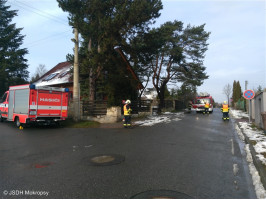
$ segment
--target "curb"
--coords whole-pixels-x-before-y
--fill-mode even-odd
[[[257,170],[261,178],[261,182],[264,188],[266,188],[266,166],[264,165],[263,164],[256,155],[257,155],[257,154],[253,146],[253,145],[249,139],[244,132],[242,128],[240,128],[240,126],[239,122],[234,122],[236,123],[238,127],[241,131],[245,138],[245,143],[248,144],[249,144],[251,155],[252,155],[253,163]]]

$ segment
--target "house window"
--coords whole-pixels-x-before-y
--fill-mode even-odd
[[[44,79],[43,80],[43,81],[47,81],[52,80],[56,75],[57,77],[58,73],[54,73],[49,75]]]
[[[58,78],[62,78],[70,72],[68,71],[66,71],[62,73],[58,76]]]

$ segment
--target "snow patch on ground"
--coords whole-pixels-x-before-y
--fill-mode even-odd
[[[180,118],[184,117],[184,114],[182,113],[173,113],[167,112],[162,115],[150,116],[145,120],[140,121],[136,121],[134,124],[141,126],[152,126],[159,123],[169,123],[173,120],[174,121],[178,121],[182,119]]]
[[[253,184],[254,185],[257,198],[264,199],[266,198],[266,192],[261,182],[260,177],[258,171],[257,172],[255,165],[254,167],[252,156],[250,152],[249,146],[248,143],[245,147],[245,148],[247,155],[247,161],[249,164],[249,168],[251,176],[252,176]]]
[[[235,128],[238,134],[239,138],[243,141],[245,141],[245,138],[241,131],[241,129],[237,126],[239,125],[235,124]]]
[[[240,119],[244,117],[247,117],[248,119],[249,115],[248,114],[243,112],[239,110],[230,110],[230,113],[235,117],[233,118]]]
[[[166,122],[164,123],[169,123],[171,121],[169,117],[161,116],[149,116],[148,119],[147,119],[143,121],[136,121],[135,124],[142,126],[152,126],[156,124]]]
[[[260,159],[262,163],[266,165],[266,159],[262,153],[266,153],[266,137],[263,132],[256,129],[252,129],[250,125],[252,125],[250,123],[246,122],[239,122],[240,127],[240,129],[236,123],[235,128],[238,134],[240,139],[244,142],[245,138],[242,132],[243,131],[245,135],[250,139],[248,140],[254,141],[254,145],[253,145],[256,152],[256,156]],[[249,165],[250,174],[251,174],[257,197],[258,198],[266,198],[266,192],[261,182],[261,180],[258,172],[255,166],[254,167],[252,156],[249,148],[249,144],[245,145],[245,147],[247,155],[247,161]],[[238,110],[232,110],[230,111],[234,118],[238,119],[247,118],[249,117],[248,114]]]
[[[240,126],[245,134],[249,139],[250,140],[255,142],[254,148],[257,154],[259,155],[255,155],[262,161],[262,163],[266,165],[266,158],[261,154],[265,153],[266,155],[266,137],[263,132],[264,131],[254,130],[251,128],[249,123],[245,122],[239,122]]]

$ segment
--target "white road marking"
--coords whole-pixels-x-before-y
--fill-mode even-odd
[[[233,156],[235,154],[234,149],[234,143],[232,138],[230,141],[231,143],[231,148],[232,146],[231,150]]]
[[[238,165],[237,164],[233,164],[233,171],[235,176],[236,176],[239,170]]]

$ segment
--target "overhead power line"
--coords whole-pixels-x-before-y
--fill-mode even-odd
[[[63,19],[57,16],[51,14],[47,12],[45,12],[41,10],[26,4],[27,3],[24,3],[20,1],[15,0],[17,1],[14,2],[27,6],[26,7],[32,8],[30,9],[36,10],[41,13],[48,16],[49,17],[53,18],[62,22],[62,23],[66,23],[67,22]]]
[[[28,5],[29,4],[26,4],[22,2],[16,1],[12,1],[14,2],[10,2],[11,5],[19,7],[25,10],[36,14],[40,16],[54,21],[55,22],[62,24],[69,27],[69,26],[66,21],[63,20],[63,19],[49,13],[45,12],[41,10]]]
[[[23,45],[27,48],[35,46],[37,46],[41,43],[45,41],[50,40],[52,37],[53,39],[51,40],[53,40],[58,37],[67,34],[65,33],[69,33],[69,29],[68,31],[66,31],[52,35],[46,37],[39,40],[34,41]],[[71,34],[72,36],[72,31]]]

